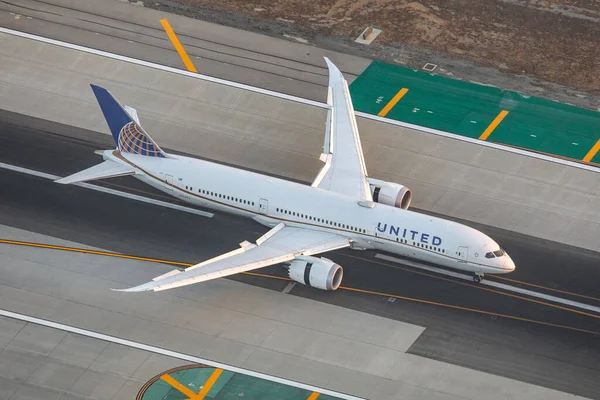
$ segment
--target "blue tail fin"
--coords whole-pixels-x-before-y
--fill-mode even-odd
[[[91,86],[112,134],[114,140],[120,152],[127,153],[136,154],[154,157],[168,157],[145,131],[141,127],[126,111],[112,95],[109,91],[103,88],[92,84]]]

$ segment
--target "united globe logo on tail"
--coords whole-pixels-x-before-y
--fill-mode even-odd
[[[143,155],[153,157],[164,157],[161,149],[157,147],[133,120],[121,128],[118,144],[119,150],[127,153]]]

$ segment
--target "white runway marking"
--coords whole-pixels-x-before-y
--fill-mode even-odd
[[[210,218],[215,214],[195,209],[145,197],[125,192],[86,183],[77,183],[72,186],[77,186],[117,196],[164,207],[186,212]],[[62,177],[21,167],[0,162],[0,168],[7,169],[13,171],[54,181]]]
[[[97,339],[130,347],[187,361],[194,363],[199,363],[241,374],[282,384],[296,387],[310,391],[328,395],[342,399],[353,400],[363,400],[359,398],[296,382],[263,374],[256,372],[220,363],[190,355],[140,343],[108,335],[50,321],[1,309],[0,310],[0,316],[2,316],[26,322],[40,325]]]
[[[291,282],[286,285],[286,287],[281,291],[284,293],[289,294],[293,289],[296,285],[296,282]]]
[[[489,280],[484,279],[478,284],[488,286],[541,299],[570,306],[589,311],[595,312],[600,314],[600,307],[593,306],[587,304],[537,292],[530,290]],[[451,271],[444,269],[426,265],[415,262],[397,258],[381,254],[376,254],[375,258],[402,264],[440,274],[468,281],[472,281],[472,275],[468,275],[463,273]]]
[[[237,88],[267,95],[322,108],[331,108],[325,103],[319,102],[260,88],[226,80],[167,66],[86,47],[6,28],[0,27],[0,32],[58,46],[101,56],[173,73]],[[550,156],[512,147],[455,134],[374,115],[362,112],[354,112],[357,116],[411,129],[471,143],[480,146],[489,147],[548,161],[577,168],[598,172],[599,168],[594,166]]]

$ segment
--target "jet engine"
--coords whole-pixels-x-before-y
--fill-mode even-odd
[[[341,266],[326,258],[319,258],[308,256],[300,256],[290,262],[288,269],[289,278],[299,283],[319,289],[332,291],[337,289],[341,283],[343,275],[343,270]]]
[[[368,178],[371,194],[374,202],[383,204],[406,210],[410,205],[412,198],[412,191],[407,187],[394,183],[387,182],[370,178]]]

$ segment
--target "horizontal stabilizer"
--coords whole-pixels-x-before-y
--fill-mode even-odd
[[[105,160],[104,162],[79,172],[55,181],[56,183],[65,184],[69,184],[86,181],[107,178],[117,177],[121,176],[132,175],[136,173],[136,170],[132,167],[121,164],[111,160]]]
[[[133,119],[138,125],[141,125],[136,109],[132,107],[125,105],[124,108],[126,111]]]

